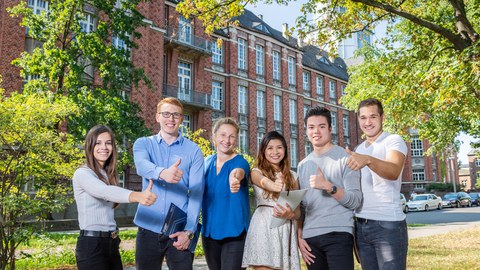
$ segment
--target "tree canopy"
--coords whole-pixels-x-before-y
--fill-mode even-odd
[[[460,131],[479,137],[480,131],[480,52],[478,28],[480,24],[480,2],[476,0],[440,0],[430,1],[408,0],[399,1],[393,0],[378,1],[364,0],[309,0],[302,7],[303,14],[297,20],[298,36],[302,38],[314,34],[318,45],[329,49],[334,54],[333,49],[339,41],[358,31],[368,32],[383,20],[389,22],[388,36],[382,41],[379,47],[369,47],[360,52],[365,60],[362,64],[349,69],[350,77],[342,102],[348,108],[355,109],[359,101],[368,97],[376,97],[383,101],[388,114],[387,126],[397,133],[408,134],[408,128],[417,129],[421,138],[430,140],[433,150],[441,150],[452,143]],[[200,18],[210,33],[216,28],[226,27],[233,22],[235,17],[241,15],[246,4],[264,3],[288,5],[289,0],[248,1],[244,0],[216,1],[210,0],[184,0],[176,8],[186,16],[196,16]]]

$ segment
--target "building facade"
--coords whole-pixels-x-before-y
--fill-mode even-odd
[[[306,137],[303,119],[306,111],[313,106],[324,106],[332,111],[332,130],[334,143],[354,149],[362,140],[355,113],[344,108],[339,101],[348,82],[347,66],[342,59],[329,60],[328,55],[316,47],[303,44],[300,40],[287,36],[285,32],[272,28],[258,16],[247,10],[238,19],[239,25],[216,31],[212,36],[205,35],[201,22],[196,19],[186,20],[175,11],[176,1],[153,0],[140,3],[139,10],[146,18],[147,26],[139,29],[143,37],[135,41],[139,47],[131,49],[132,60],[135,65],[144,69],[145,73],[151,81],[153,90],[141,84],[138,89],[127,91],[126,95],[139,105],[147,127],[155,133],[160,129],[155,120],[156,105],[161,98],[169,96],[176,97],[183,102],[185,109],[184,125],[192,130],[201,128],[210,133],[213,121],[219,117],[228,116],[238,119],[241,128],[239,146],[243,152],[255,156],[260,142],[266,132],[276,130],[282,133],[289,144],[289,153],[293,170],[298,162],[313,150]],[[0,11],[0,73],[3,79],[2,88],[21,90],[22,80],[19,69],[11,65],[12,60],[19,57],[22,51],[30,51],[38,44],[28,36],[24,28],[19,26],[20,19],[10,17],[4,8],[18,4],[20,0],[6,0]],[[429,144],[414,137],[411,143],[403,175],[404,183],[402,191],[406,193],[424,189],[429,182],[444,182],[455,178],[447,175],[450,170],[437,156],[423,156]],[[122,178],[127,187],[138,189],[141,183],[133,170],[127,170]],[[96,28],[95,7],[87,7],[85,11],[90,19],[85,22],[85,30]],[[48,9],[48,2],[41,0],[28,0],[28,5],[35,10]],[[99,79],[97,74],[92,70],[87,72],[94,81]],[[123,46],[121,41],[112,36],[112,42],[117,46]]]
[[[468,158],[469,164],[468,164],[470,175],[470,183],[468,183],[470,188],[470,190],[479,190],[478,186],[480,186],[480,158],[478,154],[479,150],[480,149],[474,149],[468,153]]]

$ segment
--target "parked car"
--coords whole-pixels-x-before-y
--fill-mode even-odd
[[[480,193],[469,193],[469,195],[471,198],[471,205],[480,206]]]
[[[406,204],[406,202],[407,202],[405,197],[401,192],[400,194],[400,201],[402,205],[402,209],[404,213],[408,213],[408,208]]]
[[[456,207],[456,208],[468,206],[469,207],[472,205],[471,198],[467,193],[463,192],[459,192],[455,193],[449,193],[445,194],[442,200],[442,205],[445,207]]]
[[[442,209],[442,199],[433,194],[418,194],[420,195],[415,195],[411,200],[407,202],[408,211],[421,211],[423,210],[428,211],[431,209]]]

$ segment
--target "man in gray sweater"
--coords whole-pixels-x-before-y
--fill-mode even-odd
[[[345,149],[331,143],[331,114],[328,109],[321,107],[315,107],[308,111],[305,118],[306,132],[309,140],[312,144],[314,151],[299,163],[298,168],[299,181],[301,189],[309,188],[302,202],[302,216],[297,225],[297,234],[299,247],[303,258],[307,265],[308,269],[339,269],[343,270],[354,269],[353,256],[353,210],[359,206],[362,200],[362,193],[360,189],[360,173],[347,167],[348,156]]]

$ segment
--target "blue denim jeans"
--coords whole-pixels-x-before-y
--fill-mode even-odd
[[[356,236],[356,244],[363,270],[405,270],[408,247],[408,237],[406,221],[381,221],[356,218],[355,226]]]
[[[353,253],[353,235],[346,232],[332,232],[329,233],[305,239],[311,249],[312,254],[315,256],[314,263],[306,266],[310,270],[354,270]]]
[[[166,257],[168,268],[172,270],[193,270],[193,262],[194,254],[187,250],[177,250],[177,248],[173,246],[173,240],[167,235],[159,234],[139,227],[136,240],[136,252],[135,257],[137,270],[159,270],[161,269],[164,257]]]

